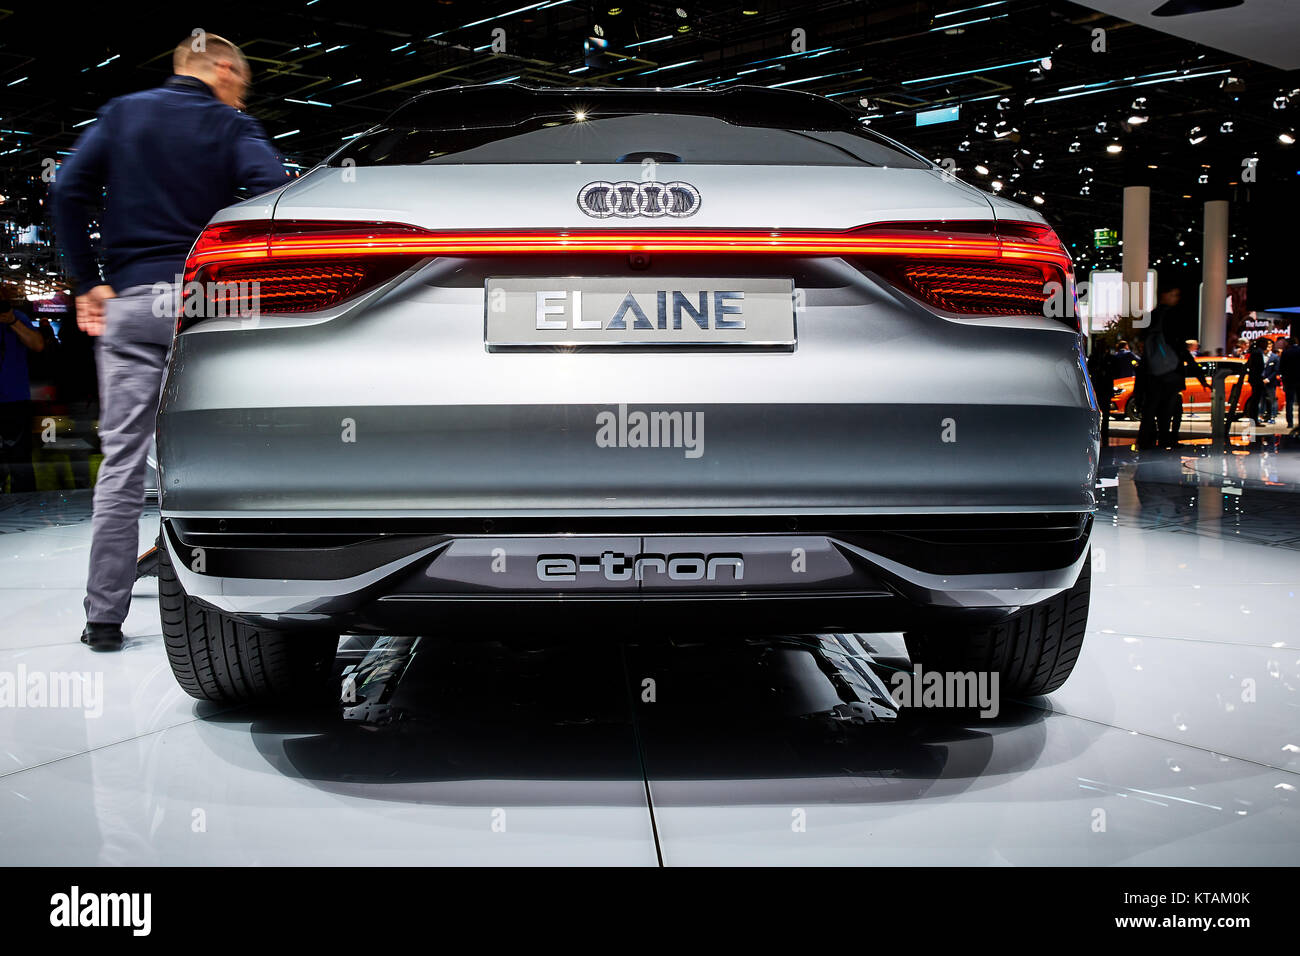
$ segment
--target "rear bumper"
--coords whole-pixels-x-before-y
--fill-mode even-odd
[[[571,628],[592,624],[631,629],[702,623],[748,631],[828,630],[873,631],[906,629],[922,621],[956,614],[994,619],[1016,608],[1047,599],[1073,585],[1086,556],[1093,518],[1084,512],[866,517],[792,516],[641,519],[639,524],[608,518],[568,522],[578,533],[556,533],[547,519],[176,519],[164,519],[164,539],[182,587],[191,597],[250,623],[281,627],[326,627],[348,632],[420,633],[435,628],[527,622],[530,628]]]
[[[486,282],[494,276],[552,276],[554,261],[435,259],[375,293],[327,313],[263,317],[257,324],[208,319],[176,337],[159,417],[159,474],[165,515],[218,517],[251,514],[344,516],[361,515],[740,513],[894,513],[1091,510],[1099,435],[1098,417],[1075,331],[1056,319],[1025,317],[955,320],[932,313],[858,265],[839,259],[655,257],[649,273],[666,276],[790,277],[795,287],[797,344],[793,351],[710,350],[606,351],[589,349],[493,352],[485,346]],[[639,444],[633,416],[672,416],[694,428],[666,443]],[[580,276],[628,273],[624,259],[575,256],[563,268]]]

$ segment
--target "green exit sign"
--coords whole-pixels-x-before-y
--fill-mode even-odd
[[[1094,247],[1099,249],[1114,247],[1118,244],[1118,232],[1114,229],[1100,228],[1094,230]]]

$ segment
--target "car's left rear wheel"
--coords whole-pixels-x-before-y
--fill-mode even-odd
[[[338,641],[338,634],[279,630],[251,626],[202,604],[185,593],[175,573],[167,547],[158,548],[159,601],[165,647],[176,680],[189,695],[197,699],[225,703],[260,702],[324,703],[330,699],[330,679]]]

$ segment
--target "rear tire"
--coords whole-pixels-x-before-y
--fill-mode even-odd
[[[1091,560],[1089,554],[1074,585],[1066,591],[1046,601],[1025,608],[997,625],[964,629],[959,627],[928,631],[911,631],[904,635],[908,650],[914,664],[921,663],[925,669],[943,672],[995,672],[999,674],[1000,690],[1004,695],[1035,696],[1055,691],[1068,679],[1080,652],[1085,635],[1090,599]]]
[[[183,690],[196,699],[225,703],[272,701],[310,703],[327,701],[338,638],[335,634],[277,630],[250,626],[201,604],[185,594],[175,574],[167,547],[161,546],[158,555],[159,601],[164,641],[172,671]]]

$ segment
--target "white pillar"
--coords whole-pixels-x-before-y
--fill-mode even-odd
[[[1229,205],[1228,200],[1210,200],[1204,204],[1204,231],[1202,261],[1203,279],[1199,336],[1202,353],[1209,354],[1226,347],[1226,317]]]
[[[1125,292],[1129,295],[1129,315],[1136,319],[1140,317],[1149,294],[1146,288],[1146,283],[1149,265],[1149,228],[1150,186],[1126,186],[1123,191],[1122,236],[1122,278]],[[1132,290],[1139,290],[1136,298],[1132,294]]]

